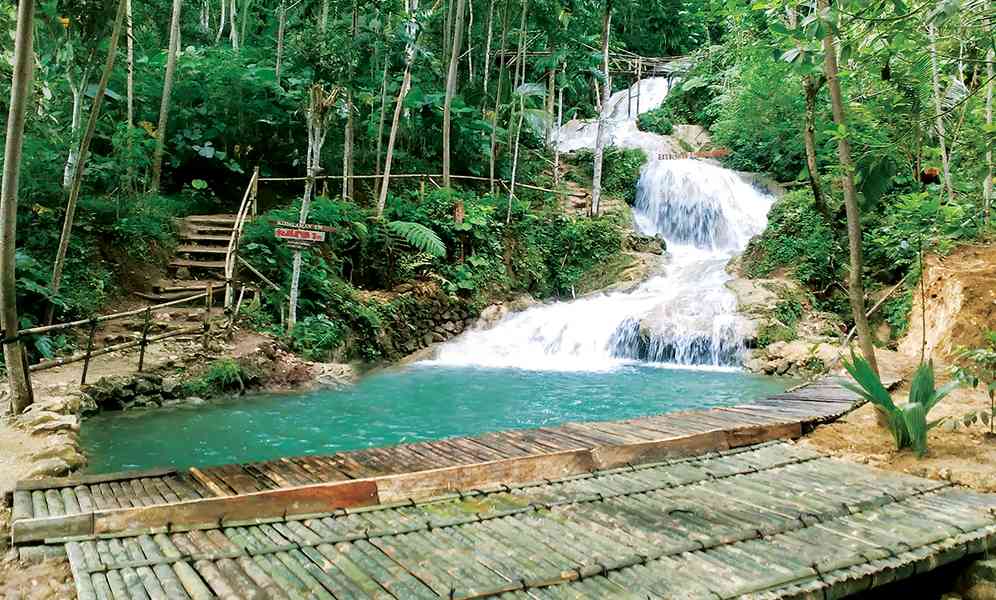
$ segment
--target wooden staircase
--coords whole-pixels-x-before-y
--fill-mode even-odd
[[[224,298],[225,276],[225,259],[236,219],[235,214],[189,215],[181,221],[179,226],[180,242],[176,249],[176,253],[169,265],[170,278],[157,281],[153,284],[151,293],[136,293],[140,297],[157,302],[166,302],[201,292],[211,287],[214,291],[216,303]]]

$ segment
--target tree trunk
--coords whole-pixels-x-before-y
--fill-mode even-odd
[[[389,187],[393,154],[403,103],[411,84],[411,64],[406,64],[401,86],[399,90],[396,102],[394,114],[388,140],[384,165],[384,170],[378,202],[377,209],[377,217],[382,216],[386,205],[386,201]]]
[[[947,150],[946,135],[943,119],[936,45],[936,28],[933,24],[929,28],[933,96],[935,107],[936,118],[935,123],[940,145],[944,180],[949,202],[954,202],[954,196],[949,167],[949,158]]]
[[[556,126],[553,145],[554,149],[554,189],[560,190],[560,141],[563,113],[563,107],[564,87],[562,82],[558,91],[558,102]],[[563,68],[564,75],[566,76],[566,63]]]
[[[851,157],[849,141],[846,136],[841,136],[838,141],[839,159],[843,173],[842,180],[847,223],[849,248],[850,252],[849,297],[861,352],[877,374],[878,370],[871,333],[866,315],[862,274],[863,262],[861,243],[862,237],[859,208],[853,175],[854,165]],[[825,59],[825,70],[830,93],[833,116],[836,125],[841,128],[846,128],[846,116],[844,110],[844,102],[839,82],[835,45],[832,30],[823,40]],[[820,8],[826,8],[828,0],[820,0]]]
[[[611,23],[612,5],[612,0],[607,0],[603,21],[602,43],[603,67],[602,102],[597,125],[592,187],[592,198],[590,210],[591,216],[597,216],[599,212],[601,196],[601,182],[603,166],[605,139],[607,127],[607,113],[609,109],[609,100],[611,93],[611,76],[609,70],[609,39]]]
[[[506,70],[505,65],[505,54],[507,51],[507,42],[511,0],[506,0],[503,15],[503,20],[501,37],[500,64],[495,101],[490,123],[491,129],[490,149],[489,158],[489,176],[490,192],[493,196],[495,192],[495,182],[497,139],[497,121],[499,110],[501,103],[503,83]]]
[[[319,28],[321,33],[323,34],[327,33],[327,28],[329,16],[329,0],[322,0]]]
[[[993,141],[991,137],[988,141],[986,149],[986,162],[987,166],[986,177],[984,183],[984,214],[985,222],[988,226],[991,221],[991,212],[993,188]],[[986,112],[985,110],[987,131],[991,131],[993,123],[993,96],[994,58],[996,58],[996,52],[991,48],[987,54],[987,73]]]
[[[306,156],[306,170],[307,174],[298,223],[302,226],[306,224],[320,163],[321,153],[326,138],[328,115],[335,92],[330,95],[318,84],[311,88],[309,108],[307,115],[308,145]],[[302,257],[301,250],[298,248],[293,251],[292,278],[289,296],[289,306],[287,332],[291,333],[296,325]]]
[[[347,90],[346,109],[347,113],[344,128],[343,159],[343,178],[341,192],[341,197],[343,201],[353,198],[353,166],[354,160],[353,156],[354,146],[353,111],[352,92]]]
[[[82,123],[82,105],[83,95],[86,85],[86,77],[77,83],[67,74],[72,98],[72,106],[70,130],[70,146],[63,172],[63,188],[68,191],[72,181],[79,162],[79,156],[78,152],[80,141],[79,135]]]
[[[163,156],[165,147],[165,138],[170,105],[170,98],[172,91],[176,66],[177,56],[179,50],[180,22],[180,15],[182,7],[182,0],[173,0],[169,46],[160,111],[158,127],[156,133],[156,144],[152,167],[152,181],[150,187],[150,193],[158,194],[160,188]]]
[[[237,16],[237,6],[236,4],[237,0],[231,0],[229,12],[230,41],[233,49],[238,52],[239,48],[239,37],[237,23],[238,23]]]
[[[282,62],[283,58],[285,30],[286,26],[286,0],[281,0],[278,10],[278,27],[276,55],[275,74],[275,78],[278,86],[280,85]]]
[[[522,0],[520,15],[520,20],[519,39],[516,54],[516,61],[511,90],[513,104],[515,95],[525,78],[525,49],[526,31],[528,8],[528,0]],[[517,133],[511,122],[514,111],[510,110],[509,116],[508,139],[507,145],[511,147],[517,137]]]
[[[230,0],[220,0],[220,7],[219,28],[215,40],[216,45],[219,43],[224,31],[226,23],[227,15],[227,5]]]
[[[513,158],[510,184],[507,205],[506,224],[510,223],[512,203],[515,195],[517,169],[520,146],[520,137],[524,114],[524,97],[521,93],[519,96],[519,107],[518,122],[515,131]]]
[[[827,205],[823,196],[819,180],[819,174],[816,156],[815,134],[816,102],[818,93],[823,84],[822,78],[816,80],[812,75],[803,76],[803,81],[805,96],[805,121],[803,131],[809,181],[814,197],[815,206],[817,210],[829,224],[832,220]]]
[[[127,185],[129,193],[135,193],[135,181],[133,147],[131,130],[134,126],[134,42],[132,4],[130,0],[126,0],[126,34],[127,56],[127,119],[129,134],[127,140],[128,161],[127,174]],[[203,3],[206,11],[209,6],[209,2]]]
[[[62,230],[53,268],[50,286],[50,293],[53,298],[58,295],[65,258],[72,231],[74,216],[90,145],[95,131],[105,93],[113,68],[117,52],[118,43],[126,11],[127,0],[119,0],[117,12],[109,41],[106,62],[95,93],[85,132],[79,148],[79,160],[74,172],[69,192]],[[47,310],[47,322],[51,323],[54,316],[54,304],[50,303]]]
[[[486,108],[488,95],[489,79],[491,58],[490,58],[493,36],[493,26],[494,12],[496,0],[490,0],[487,27],[486,40],[483,58],[483,92],[482,96],[484,100],[484,105]]]
[[[0,187],[0,309],[0,327],[7,338],[15,337],[19,327],[16,297],[16,232],[18,191],[25,118],[29,105],[34,62],[33,40],[35,0],[19,0],[17,11],[13,72],[5,144],[2,183]],[[17,339],[2,346],[11,394],[11,412],[16,415],[22,413],[34,400],[23,346],[21,340]]]
[[[378,128],[376,148],[376,174],[375,184],[376,194],[379,198],[381,169],[382,167],[382,149],[383,135],[386,113],[387,87],[389,62],[389,58],[385,52],[381,91],[381,103],[378,124]]]
[[[443,185],[447,188],[451,188],[451,108],[456,89],[458,73],[458,68],[464,25],[464,14],[465,0],[456,0],[456,6],[453,23],[453,35],[447,79],[446,83],[443,113]]]
[[[414,61],[416,48],[416,39],[419,30],[416,18],[416,12],[418,8],[418,0],[406,0],[406,11],[408,15],[408,21],[405,27],[408,37],[405,53],[405,69],[401,85],[398,94],[386,151],[384,170],[377,207],[377,216],[381,217],[385,209],[387,196],[389,188],[392,159],[404,100],[411,86],[411,69]]]

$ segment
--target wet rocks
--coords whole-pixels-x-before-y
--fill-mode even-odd
[[[666,241],[659,235],[649,236],[632,231],[629,232],[624,241],[624,249],[636,252],[660,255],[666,251]]]
[[[765,348],[754,353],[752,357],[745,362],[745,367],[749,370],[770,375],[804,376],[822,372],[831,367],[837,360],[839,353],[839,347],[826,340],[795,340],[790,342],[781,341],[772,343]]]
[[[102,378],[95,383],[84,387],[84,395],[95,410],[125,410],[133,408],[158,406],[169,401],[179,399],[181,390],[178,382],[165,379],[161,376],[149,373],[140,373],[133,375]]]

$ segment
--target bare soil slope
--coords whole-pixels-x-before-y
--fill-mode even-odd
[[[926,354],[939,361],[950,362],[960,347],[976,348],[983,345],[985,331],[996,329],[996,245],[980,246],[971,245],[961,247],[945,257],[930,256],[925,262],[926,308]],[[899,351],[910,356],[919,356],[923,330],[922,321],[924,315],[918,290],[914,295],[914,305],[910,317],[910,328],[905,338],[900,342]]]

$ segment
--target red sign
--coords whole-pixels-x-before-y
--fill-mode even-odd
[[[325,231],[318,231],[306,229],[288,228],[275,228],[275,236],[280,239],[295,241],[310,242],[321,242],[325,241],[326,237]]]

